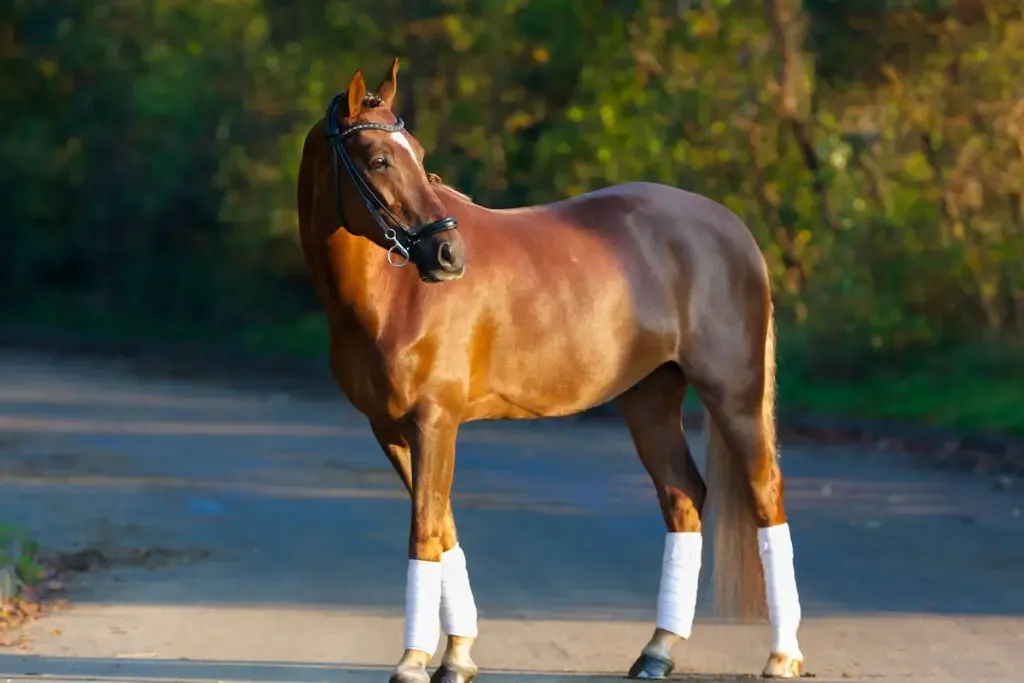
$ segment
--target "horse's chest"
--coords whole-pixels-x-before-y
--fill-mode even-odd
[[[357,410],[370,417],[374,417],[388,412],[390,394],[387,374],[382,368],[380,359],[368,350],[337,346],[332,348],[331,359],[332,374],[341,391]]]
[[[413,386],[406,363],[399,362],[406,359],[409,354],[391,354],[373,345],[365,346],[357,344],[344,347],[338,345],[332,349],[331,360],[332,373],[341,390],[356,409],[371,418],[384,417],[400,418],[407,413],[413,402]]]

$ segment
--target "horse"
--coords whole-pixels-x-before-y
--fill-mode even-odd
[[[805,666],[797,635],[801,614],[775,434],[775,320],[767,265],[753,235],[738,216],[714,200],[667,185],[643,182],[616,185],[549,204],[499,210],[481,206],[425,169],[425,150],[393,111],[399,65],[397,57],[375,91],[368,91],[360,68],[307,134],[302,148],[296,195],[301,250],[329,329],[329,367],[338,387],[364,418],[411,497],[403,653],[390,677],[391,683],[470,683],[478,673],[470,651],[478,632],[476,605],[450,502],[459,425],[478,420],[547,418],[573,415],[612,400],[620,407],[637,453],[655,488],[666,529],[654,633],[626,674],[632,679],[662,679],[674,670],[673,647],[691,636],[702,556],[702,521],[713,509],[715,598],[719,615],[768,619],[774,636],[763,677],[801,677]],[[707,455],[706,482],[693,460],[682,429],[682,403],[689,386],[697,392],[706,413]],[[447,638],[442,661],[431,676],[426,671],[443,632]]]

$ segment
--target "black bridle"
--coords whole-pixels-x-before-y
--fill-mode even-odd
[[[336,201],[341,225],[349,229],[344,213],[341,198],[338,169],[339,163],[344,166],[368,211],[382,229],[385,239],[391,243],[387,256],[390,264],[397,267],[403,266],[409,261],[412,248],[419,242],[437,234],[458,227],[455,217],[448,216],[414,230],[407,226],[390,210],[370,183],[356,166],[344,143],[345,139],[363,130],[378,130],[388,132],[398,132],[404,130],[404,122],[399,117],[394,125],[370,122],[358,123],[341,130],[338,123],[339,104],[347,95],[343,93],[334,97],[328,107],[325,118],[326,135],[331,145],[333,155],[332,166]],[[397,263],[391,255],[396,252],[403,259]]]

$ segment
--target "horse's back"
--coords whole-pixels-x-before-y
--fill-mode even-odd
[[[548,205],[488,213],[488,221],[467,221],[468,252],[478,256],[480,278],[486,281],[486,298],[464,308],[487,312],[471,314],[474,321],[489,319],[486,348],[490,357],[484,385],[533,414],[546,415],[573,413],[617,395],[666,362],[678,361],[697,323],[714,304],[728,306],[732,279],[748,280],[760,255],[743,222],[724,206],[693,193],[654,183],[630,183],[606,188]]]
[[[594,235],[614,253],[623,273],[642,284],[640,289],[649,290],[652,278],[671,288],[676,297],[698,290],[730,288],[730,283],[744,282],[756,287],[767,287],[768,275],[764,257],[753,235],[742,219],[726,206],[708,197],[664,184],[648,182],[633,182],[608,187],[541,207],[553,217],[553,222],[570,226],[569,230]]]
[[[674,234],[682,238],[699,232],[710,232],[730,241],[735,246],[760,252],[755,240],[743,220],[729,208],[712,198],[676,187],[659,183],[639,181],[610,186],[551,204],[543,207],[558,214],[569,216],[582,213],[593,214],[597,219],[581,224],[585,228],[612,232],[629,227],[621,219],[631,214],[638,214],[654,219],[642,224],[642,229],[658,233],[665,239],[671,239]]]

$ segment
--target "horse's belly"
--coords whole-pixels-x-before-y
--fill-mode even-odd
[[[496,348],[492,357],[485,389],[471,405],[471,412],[482,412],[482,418],[558,417],[578,413],[608,401],[635,384],[660,365],[673,358],[670,345],[662,341],[634,335],[613,332],[614,327],[604,327],[605,332],[594,332],[582,328],[569,331],[556,326],[548,329],[544,337],[501,349]]]
[[[637,383],[665,362],[677,360],[681,320],[674,256],[666,245],[639,238],[631,231],[620,231],[566,252],[548,255],[549,261],[540,261],[535,278],[525,277],[509,297],[490,310],[486,348],[485,371],[477,375],[473,394],[481,409],[503,414],[494,417],[557,416],[574,414],[608,401]],[[574,253],[588,253],[587,259],[574,257]],[[614,250],[608,246],[616,241],[622,242]],[[598,235],[574,232],[570,236]]]

